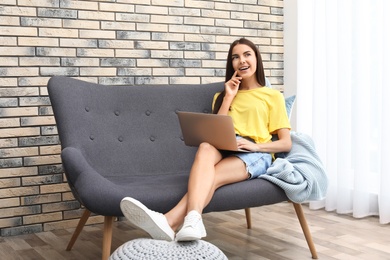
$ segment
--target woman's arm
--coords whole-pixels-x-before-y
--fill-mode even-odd
[[[231,104],[237,93],[241,82],[240,80],[242,79],[241,77],[237,77],[237,72],[236,70],[232,77],[229,81],[225,83],[225,95],[222,102],[221,106],[218,111],[218,114],[227,115],[229,111]]]
[[[278,136],[278,140],[271,142],[265,143],[261,143],[257,144],[249,141],[244,138],[242,138],[237,141],[238,147],[238,148],[247,150],[255,152],[278,153],[281,152],[289,152],[291,149],[292,143],[290,135],[290,130],[286,128],[282,128],[284,129],[279,129],[275,132]]]

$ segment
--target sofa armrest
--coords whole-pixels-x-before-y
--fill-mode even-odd
[[[67,179],[68,182],[73,194],[78,201],[89,210],[97,214],[117,216],[120,211],[120,207],[119,205],[122,198],[116,192],[116,185],[99,174],[87,161],[79,149],[72,147],[65,147],[61,153],[62,161]],[[113,206],[113,199],[115,202],[115,210],[112,210]]]

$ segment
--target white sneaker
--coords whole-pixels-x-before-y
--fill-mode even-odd
[[[203,237],[206,237],[206,232],[202,219],[201,215],[196,211],[192,209],[187,215],[184,220],[184,224],[180,230],[176,235],[176,241],[188,241],[199,240]]]
[[[149,233],[152,238],[155,239],[170,241],[174,241],[175,233],[170,226],[166,218],[163,214],[153,211],[149,209],[139,201],[130,197],[125,197],[120,204],[121,209],[125,217],[134,225],[140,228]]]

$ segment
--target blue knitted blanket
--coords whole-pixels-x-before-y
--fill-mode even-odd
[[[290,152],[286,153],[284,158],[277,158],[268,169],[266,174],[259,176],[277,185],[283,189],[290,200],[296,203],[301,203],[307,201],[311,201],[324,199],[326,195],[328,184],[328,179],[321,161],[315,149],[313,140],[306,134],[291,131],[292,147]]]

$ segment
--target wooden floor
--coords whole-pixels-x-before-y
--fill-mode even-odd
[[[246,226],[244,210],[204,214],[204,221],[208,234],[205,240],[219,247],[229,259],[257,259],[311,259],[310,253],[291,204],[286,202],[270,206],[252,209],[252,229],[248,230]],[[321,210],[313,211],[304,206],[304,209],[320,259],[358,259],[377,260],[390,259],[390,225],[380,225],[376,217],[370,217],[362,219],[355,219],[351,217]],[[0,238],[0,259],[12,260],[17,259],[45,259],[50,260],[73,259],[101,259],[102,224],[85,227],[76,243],[71,251],[65,251],[66,246],[72,234],[75,229],[59,230],[27,235]],[[127,221],[114,222],[113,250],[127,241],[141,237],[147,237],[146,233],[130,226]]]

